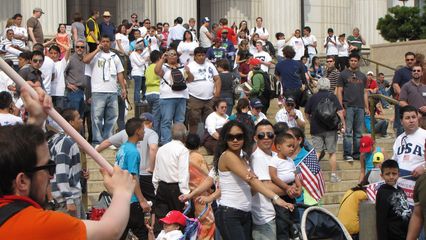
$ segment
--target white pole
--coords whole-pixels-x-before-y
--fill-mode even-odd
[[[111,175],[113,170],[112,166],[79,134],[53,107],[47,110],[47,114],[56,122],[62,127],[67,134],[79,144],[81,148],[97,162],[99,166],[107,170]],[[30,89],[30,93],[33,98],[38,98],[36,91],[26,83],[24,79],[1,58],[0,59],[0,68],[16,83],[19,88],[26,86]]]

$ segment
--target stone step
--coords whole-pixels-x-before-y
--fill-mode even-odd
[[[337,160],[337,170],[338,172],[342,170],[359,170],[360,168],[360,162],[356,160],[352,161],[354,162],[349,162],[342,160]],[[330,171],[330,166],[328,162],[329,161],[321,160],[320,162],[321,170],[324,171]]]
[[[326,193],[321,200],[321,203],[324,205],[339,204],[343,197],[345,192],[328,192],[330,193]]]
[[[359,181],[355,180],[344,180],[338,183],[334,183],[326,182],[325,187],[325,191],[326,193],[339,192],[345,192],[349,189],[357,185]]]
[[[345,170],[339,171],[335,174],[342,179],[347,180],[358,180],[360,172],[357,168],[357,170]],[[327,182],[329,182],[330,181],[331,171],[322,171],[324,180]],[[92,178],[92,175],[91,176]]]
[[[329,204],[331,205],[326,205],[320,206],[328,210],[335,216],[337,216],[339,208],[340,205],[338,204]]]

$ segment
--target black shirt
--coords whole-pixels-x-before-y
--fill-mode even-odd
[[[333,94],[329,92],[326,90],[320,90],[320,91],[313,95],[308,101],[305,107],[305,113],[310,114],[310,131],[311,135],[314,135],[329,131],[325,126],[322,126],[321,122],[317,121],[313,116],[318,105],[320,101],[324,98],[328,97],[337,107],[338,111],[342,110],[342,107],[339,102],[337,97]]]

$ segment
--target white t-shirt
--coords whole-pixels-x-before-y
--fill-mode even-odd
[[[272,167],[277,169],[277,175],[279,179],[286,183],[291,183],[295,181],[295,176],[296,168],[294,163],[292,159],[291,158],[283,159],[279,158],[278,156],[274,156],[271,160],[268,167]]]
[[[117,82],[117,74],[125,71],[119,58],[115,53],[111,52],[106,53],[102,51],[97,53],[88,66],[87,64],[85,74],[91,76],[91,81],[92,93],[96,92],[107,93],[113,93],[118,91]]]
[[[141,36],[143,37],[147,34],[148,30],[145,26],[143,26],[139,28],[140,34],[141,32]]]
[[[51,94],[51,86],[52,78],[56,71],[55,62],[50,58],[51,57],[45,56],[44,61],[40,69],[40,70],[42,73],[43,85],[45,89],[46,93]]]
[[[216,131],[216,129],[222,128],[227,122],[228,117],[225,113],[225,116],[221,116],[216,113],[217,112],[213,112],[207,116],[205,123],[205,127],[210,135],[213,135]]]
[[[150,42],[151,46],[151,51],[157,50],[158,52],[159,50],[159,46],[160,44],[158,38],[156,36],[152,36],[148,35],[146,36],[145,37],[146,43],[149,44]]]
[[[131,63],[132,68],[131,75],[134,76],[144,76],[144,70],[145,72],[147,61],[148,63],[149,54],[145,54],[147,53],[146,48],[142,53],[142,54],[137,53],[139,52],[134,51],[130,54],[129,58]]]
[[[396,160],[399,164],[399,168],[404,169],[410,171],[414,170],[417,166],[422,166],[425,162],[424,154],[425,148],[426,130],[419,127],[413,134],[407,135],[404,131],[395,141],[393,147],[393,155],[392,159]]]
[[[11,26],[11,28],[13,31],[15,35],[22,35],[28,38],[28,33],[26,28],[24,27]],[[26,47],[26,43],[23,41],[19,39],[14,38],[12,41],[14,45],[16,45],[20,47],[20,48],[24,48]]]
[[[166,233],[163,229],[157,237],[156,240],[176,240],[180,239],[183,235],[181,231],[179,230],[174,230],[167,233]]]
[[[125,35],[120,33],[116,33],[115,37],[116,41],[119,40],[121,40],[121,43],[120,43],[125,53],[128,54],[129,52],[130,46],[130,42],[128,36]],[[118,50],[120,50],[117,43],[115,48]]]
[[[293,36],[288,43],[288,45],[292,46],[294,49],[296,53],[295,58],[294,56],[293,60],[300,60],[303,55],[304,55],[304,45],[302,39],[303,38],[297,38]]]
[[[259,34],[259,35],[262,39],[266,37],[267,38],[269,37],[269,33],[267,29],[264,27],[260,27],[260,28],[256,26],[257,27],[252,28],[250,31],[250,36],[251,36],[255,33]]]
[[[312,34],[308,37],[302,37],[303,40],[305,45],[311,45],[315,42],[317,42],[317,38],[313,35]],[[316,51],[314,47],[310,46],[308,46],[308,54],[316,54]]]
[[[0,113],[0,126],[7,126],[19,124],[23,124],[23,122],[21,118],[11,114],[8,114]]]
[[[329,37],[329,36],[326,37],[324,41],[324,45],[325,44],[328,43],[327,44],[326,48],[326,55],[338,55],[337,43],[338,41],[337,37],[334,35],[330,37],[330,39],[337,44],[335,45],[330,41],[327,43],[327,40]]]
[[[255,125],[261,121],[265,119],[268,120],[266,116],[263,112],[259,112],[258,116],[255,116],[255,118],[256,118],[254,123]],[[251,112],[250,110],[248,113],[248,114],[254,116]]]
[[[262,52],[257,52],[253,54],[253,57],[262,61],[267,62],[271,62],[272,60],[271,56],[265,51],[260,51]],[[261,70],[267,73],[268,73],[269,69],[269,66],[262,64],[261,65]]]
[[[283,122],[287,123],[290,128],[293,127],[297,127],[297,122],[295,118],[289,116],[289,115],[286,109],[285,108],[281,108],[276,114],[275,118],[276,122]],[[303,117],[303,115],[301,111],[297,109],[294,109],[296,115],[300,120],[305,121]]]
[[[65,96],[65,86],[66,88],[65,81],[64,72],[68,62],[67,62],[65,58],[63,58],[59,61],[55,62],[55,76],[51,83],[51,96]]]
[[[8,90],[8,86],[14,84],[14,82],[6,73],[1,70],[0,71],[0,92],[5,91],[6,91],[12,94],[12,92]]]
[[[201,65],[194,61],[193,61],[188,64],[188,68],[189,68],[194,77],[193,81],[187,84],[189,93],[192,96],[199,99],[206,100],[212,99],[214,94],[214,81],[213,77],[219,75],[217,70],[215,66],[210,62],[206,61]]]
[[[200,41],[200,46],[204,48],[208,48],[212,46],[212,44],[211,40],[207,37],[206,33],[209,33],[209,31],[203,24],[200,29],[200,36],[199,43]]]
[[[337,41],[338,55],[338,57],[348,57],[349,55],[349,50],[348,52],[349,46],[346,40],[342,43],[339,41]]]
[[[192,41],[194,42],[189,42],[181,41],[178,46],[177,48],[177,52],[180,54],[181,54],[179,58],[181,64],[185,64],[188,62],[192,62],[195,48],[199,46],[198,43],[199,42]]]
[[[275,212],[274,207],[270,199],[266,197],[260,193],[256,193],[252,198],[252,215],[253,223],[257,225],[262,225],[271,221],[275,218]],[[270,181],[271,179],[269,173],[269,169],[268,165],[269,165],[272,158],[273,157],[265,153],[258,147],[255,152],[251,155],[251,159],[250,164],[252,169],[254,173],[258,178],[259,180],[264,181]],[[275,153],[272,154],[275,155]]]
[[[171,70],[168,66],[167,64],[163,64],[162,69],[164,71],[164,75],[162,79],[160,81],[160,99],[177,98],[184,98],[188,99],[189,98],[188,91],[188,86],[185,90],[177,91],[173,91],[171,88],[172,81]],[[179,69],[185,77],[184,71],[183,67],[179,68]],[[166,81],[168,82],[166,84],[165,80]]]
[[[285,45],[285,40],[283,39],[281,40],[277,40],[277,55],[283,57],[284,57],[283,52],[283,48],[284,48],[286,44]]]

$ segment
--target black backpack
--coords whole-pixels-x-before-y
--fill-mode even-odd
[[[167,67],[171,69],[171,74],[172,82],[171,84],[168,82],[163,78],[164,82],[168,85],[170,86],[173,91],[181,91],[186,89],[187,88],[186,81],[184,77],[182,72],[179,70],[183,68],[184,67],[173,68]]]
[[[330,95],[326,97],[322,99],[321,99],[316,108],[314,114],[314,118],[318,121],[320,122],[321,126],[322,126],[328,130],[336,130],[338,129],[339,119],[337,112],[338,109],[335,103],[331,100]]]
[[[258,72],[255,74],[261,74],[263,75],[264,83],[264,89],[261,95],[267,99],[273,99],[283,95],[283,90],[282,85],[279,79],[276,79],[275,76],[262,71],[263,72]]]

